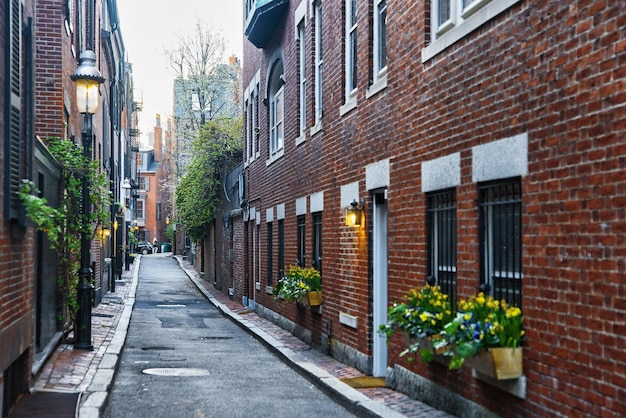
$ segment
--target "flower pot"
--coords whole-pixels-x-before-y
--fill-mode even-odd
[[[478,372],[486,376],[499,380],[503,380],[519,378],[523,375],[523,350],[520,346],[516,348],[492,348],[487,351],[482,351],[474,357],[467,359],[467,364]]]
[[[322,304],[322,291],[310,291],[312,292],[308,292],[307,296],[308,302],[310,306],[318,306]]]

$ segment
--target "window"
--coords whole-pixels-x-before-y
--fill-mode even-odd
[[[285,81],[284,74],[284,67],[281,59],[276,59],[271,69],[269,79],[267,94],[267,104],[269,112],[269,160],[270,162],[282,156],[284,144],[284,86]]]
[[[486,22],[499,15],[521,0],[431,0],[431,44],[422,51],[422,62],[425,62],[459,40],[466,36]]]
[[[279,219],[278,222],[278,277],[280,278],[284,273],[285,268],[284,257],[285,248],[284,243],[284,219]]]
[[[270,155],[274,155],[283,148],[284,140],[284,105],[283,100],[284,90],[282,86],[271,98],[270,103]]]
[[[268,285],[271,286],[273,281],[273,226],[273,222],[269,222],[267,225],[267,258],[268,268]]]
[[[244,95],[245,99],[245,125],[246,155],[246,161],[249,163],[259,156],[259,146],[258,142],[259,128],[258,114],[259,104],[259,88],[260,72],[258,72],[250,83],[246,90]]]
[[[322,99],[323,66],[322,34],[322,10],[321,1],[317,1],[314,6],[315,26],[314,54],[315,72],[315,118],[316,124],[321,121],[323,112]]]
[[[374,81],[376,81],[380,78],[382,70],[386,69],[387,63],[386,27],[387,0],[375,0],[374,29]]]
[[[135,209],[135,219],[140,220],[145,220],[145,210],[144,212],[145,200],[143,199],[138,199],[136,200]]]
[[[322,216],[321,211],[317,213],[313,214],[313,228],[312,255],[313,259],[311,265],[321,272],[322,270]]]
[[[457,238],[456,197],[454,189],[427,194],[427,229],[428,263],[427,272],[429,284],[439,286],[443,293],[447,294],[453,305],[456,298],[456,280]]]
[[[345,94],[346,98],[346,102],[348,102],[357,86],[357,9],[356,0],[346,0],[346,27],[345,50],[345,84],[346,90]]]
[[[304,139],[307,124],[306,119],[306,53],[305,30],[305,21],[303,18],[297,26],[297,31],[299,43],[298,42],[299,64],[299,96],[300,104],[299,102],[300,118],[300,137]]]
[[[149,191],[150,189],[150,180],[149,178],[144,176],[141,176],[138,178],[139,182],[139,189],[145,191]]]
[[[302,267],[306,267],[305,244],[306,234],[305,219],[305,215],[301,215],[297,217],[297,262],[298,266]]]
[[[481,289],[497,299],[504,299],[510,304],[521,306],[522,274],[521,201],[521,186],[519,178],[510,180],[479,185],[480,225],[481,275]]]

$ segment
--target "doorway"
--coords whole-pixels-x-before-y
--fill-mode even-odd
[[[387,323],[388,292],[387,289],[388,256],[387,249],[387,220],[388,216],[387,207],[387,189],[374,193],[373,198],[372,231],[373,229],[372,240],[373,302],[373,328],[372,332],[373,344],[373,368],[372,372],[373,376],[380,377],[386,376],[388,355],[387,352],[386,335],[378,332],[379,325]]]

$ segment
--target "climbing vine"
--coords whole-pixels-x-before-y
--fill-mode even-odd
[[[73,327],[73,323],[78,306],[76,299],[76,287],[79,281],[78,272],[80,265],[81,231],[86,224],[85,234],[93,240],[97,226],[110,226],[108,210],[112,201],[107,176],[99,170],[99,161],[91,161],[82,156],[82,149],[68,139],[48,138],[46,144],[51,154],[62,166],[60,192],[60,203],[58,207],[52,207],[31,181],[25,181],[20,189],[19,195],[27,216],[32,220],[38,230],[44,232],[48,237],[50,244],[58,253],[61,270],[58,283],[63,296],[63,308],[59,316],[65,334]],[[91,209],[90,215],[86,223],[81,213],[82,193],[82,175],[88,175],[90,185],[89,194]]]
[[[209,226],[214,216],[221,198],[221,187],[226,173],[231,169],[229,163],[233,161],[239,162],[242,150],[241,134],[242,130],[242,118],[222,118],[206,122],[192,145],[192,159],[176,190],[176,206],[181,220],[190,238],[195,241],[199,241],[205,238]]]

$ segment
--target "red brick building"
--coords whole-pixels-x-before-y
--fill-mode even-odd
[[[5,416],[20,394],[28,390],[31,382],[30,369],[32,364],[34,320],[33,316],[35,287],[34,242],[33,228],[28,228],[21,210],[17,194],[22,178],[27,178],[33,168],[34,143],[26,138],[32,138],[34,113],[33,108],[33,96],[26,93],[34,87],[34,80],[29,76],[34,69],[34,28],[31,22],[35,12],[34,1],[11,1],[0,4],[0,21],[5,29],[0,32],[0,61],[4,64],[0,68],[0,152],[2,169],[0,173],[2,211],[0,215],[0,391],[0,412]]]
[[[45,233],[35,231],[34,225],[27,219],[17,191],[24,180],[32,180],[51,206],[58,206],[63,193],[60,176],[61,166],[48,151],[45,140],[50,137],[73,139],[80,147],[84,119],[78,111],[75,98],[76,85],[69,77],[77,69],[80,52],[91,49],[95,54],[97,67],[106,81],[99,88],[99,111],[93,115],[93,159],[98,160],[103,173],[110,178],[113,201],[119,201],[122,123],[121,114],[125,105],[125,82],[128,77],[116,8],[115,0],[89,2],[60,0],[10,0],[0,4],[0,22],[3,29],[0,36],[0,164],[3,168],[0,172],[2,212],[0,220],[0,408],[3,417],[7,416],[20,395],[30,389],[32,379],[61,339],[72,331],[59,321],[67,295],[58,287],[58,280],[68,268],[60,263],[56,250],[52,248]],[[111,270],[106,268],[105,258],[115,256],[114,240],[93,239],[88,261],[93,269],[94,298],[97,303],[108,290],[113,276]],[[111,222],[99,226],[101,230],[112,228],[116,215],[111,207]]]
[[[457,415],[546,416],[619,416],[626,414],[626,354],[626,246],[624,241],[626,194],[624,170],[626,147],[626,11],[622,2],[558,2],[517,0],[429,1],[341,0],[261,1],[245,1],[244,85],[244,275],[234,279],[235,295],[336,356],[370,374],[387,376],[387,383]],[[397,355],[404,346],[394,338],[388,346],[376,329],[386,321],[386,307],[427,282],[438,284],[458,301],[483,291],[521,306],[525,318],[524,377],[503,383],[482,378],[469,368],[450,372],[443,364],[408,363]],[[314,265],[322,271],[324,298],[322,310],[273,302],[271,290],[287,265]],[[363,208],[360,227],[345,226],[344,213],[352,202]]]

